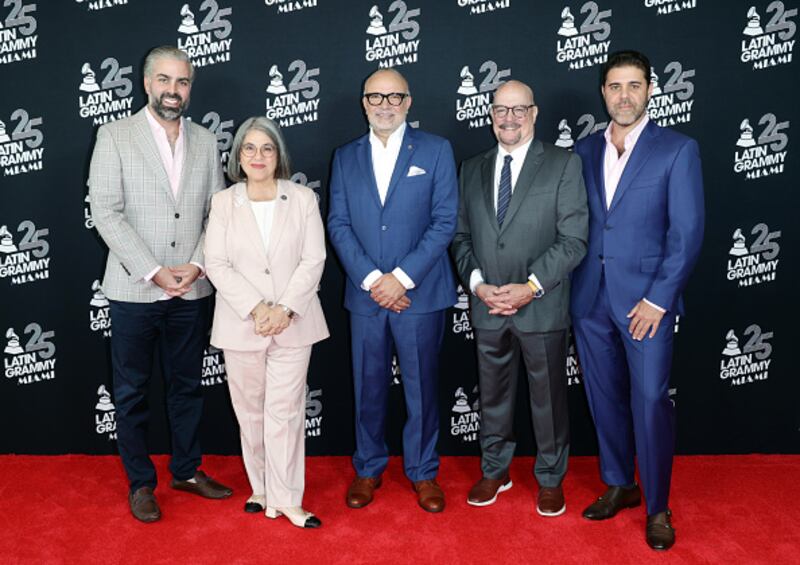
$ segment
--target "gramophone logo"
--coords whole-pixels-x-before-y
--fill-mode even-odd
[[[41,117],[31,118],[28,112],[21,107],[11,113],[9,124],[0,120],[0,169],[3,177],[14,176],[43,170],[44,136],[40,127],[43,122]]]
[[[322,397],[322,389],[318,389],[310,390],[307,384],[305,388],[306,394],[305,423],[305,437],[320,437],[322,430],[322,412],[323,408]]]
[[[56,348],[53,340],[55,336],[55,331],[43,331],[42,327],[36,322],[32,322],[26,325],[23,333],[27,338],[23,341],[12,326],[6,329],[5,336],[6,344],[4,348],[4,374],[7,379],[16,379],[18,385],[25,385],[53,380],[55,378]]]
[[[511,6],[511,0],[457,0],[458,6],[462,8],[468,8],[470,15],[476,15],[490,13],[500,10],[506,9]]]
[[[778,122],[777,117],[770,112],[761,117],[758,123],[760,134],[756,137],[754,128],[748,118],[743,119],[739,127],[740,131],[734,158],[734,172],[743,174],[747,180],[755,179],[783,173],[787,154],[786,148],[788,144],[789,138],[786,132],[791,124],[787,121]]]
[[[98,435],[106,435],[108,440],[117,440],[115,413],[115,407],[111,400],[110,394],[104,385],[100,385],[97,391],[98,399],[95,405],[95,430]]]
[[[126,117],[131,116],[133,99],[132,92],[133,83],[128,77],[132,72],[132,66],[120,67],[119,63],[116,58],[108,57],[102,61],[99,68],[103,73],[103,79],[99,82],[96,74],[89,62],[85,62],[81,68],[81,81],[77,87],[80,92],[78,102],[79,114],[82,118],[91,119],[94,126]]]
[[[27,2],[23,0],[4,0],[2,7],[11,7],[8,12],[0,8],[0,64],[7,64],[35,59],[37,55],[38,34],[35,33],[37,29],[37,21],[34,15],[37,9],[37,3]]]
[[[585,15],[580,26],[576,25],[576,18],[568,5],[561,12],[561,24],[557,32],[556,55],[556,61],[560,63],[566,63],[570,70],[586,68],[604,63],[607,59],[610,45],[611,25],[608,21],[612,14],[612,10],[601,10],[595,1],[584,2],[580,9],[580,14]]]
[[[268,96],[266,100],[266,116],[278,122],[280,126],[284,128],[318,121],[318,114],[320,102],[320,84],[316,78],[320,75],[320,67],[308,68],[305,61],[298,59],[293,61],[288,65],[287,70],[291,77],[287,84],[283,74],[277,64],[273,64],[268,71],[269,81],[266,90]]]
[[[744,63],[751,64],[753,69],[763,69],[791,63],[795,41],[797,8],[787,10],[782,1],[773,1],[768,4],[764,13],[768,15],[766,25],[762,20],[756,6],[751,6],[747,12],[746,23],[742,30],[741,51],[740,60]]]
[[[696,8],[697,0],[644,0],[644,6],[650,8],[655,7],[657,15],[664,15],[671,14],[687,10]]]
[[[567,149],[573,149],[575,143],[591,134],[603,129],[607,126],[607,121],[598,121],[593,114],[582,114],[576,121],[575,125],[578,132],[577,137],[567,119],[561,119],[558,125],[558,136],[554,144],[559,147]]]
[[[127,5],[129,0],[74,0],[79,4],[83,4],[89,12]]]
[[[651,68],[651,83],[653,87],[653,92],[648,104],[648,116],[660,126],[664,127],[679,124],[690,123],[692,114],[694,86],[692,79],[695,75],[695,69],[685,70],[679,61],[672,61],[665,66],[661,75],[657,74],[655,69]]]
[[[104,294],[99,280],[95,280],[91,285],[92,295],[89,303],[91,307],[89,311],[89,323],[90,331],[101,334],[104,337],[111,337],[111,321],[109,304],[108,300]]]
[[[474,339],[474,335],[470,319],[469,300],[469,296],[463,286],[459,285],[457,289],[458,301],[453,307],[452,322],[452,330],[454,334],[459,334],[463,335],[464,339],[468,341]]]
[[[265,0],[264,2],[267,7],[275,7],[278,14],[291,13],[310,8],[316,8],[319,0]]]
[[[195,67],[202,67],[229,62],[231,58],[232,37],[230,37],[233,29],[230,19],[232,8],[220,8],[216,0],[204,0],[200,6],[200,11],[205,13],[198,27],[195,16],[188,3],[182,6],[180,12],[180,23],[177,30],[181,35],[177,39],[177,47],[187,53]]]
[[[477,442],[480,428],[480,403],[477,384],[472,391],[472,401],[462,387],[458,387],[454,394],[455,401],[451,409],[450,424],[450,430],[451,436],[458,438],[464,443]]]
[[[728,252],[727,271],[727,280],[736,281],[739,287],[750,287],[772,282],[776,279],[777,269],[779,261],[780,245],[777,240],[782,236],[781,231],[771,231],[765,223],[759,223],[749,232],[754,238],[748,249],[746,238],[741,229],[737,227],[732,235],[732,243]]]
[[[511,78],[511,68],[500,69],[495,61],[487,60],[482,63],[478,69],[479,81],[476,85],[476,78],[468,65],[463,66],[459,74],[459,83],[455,107],[456,111],[455,117],[458,122],[465,123],[470,130],[490,125],[491,121],[490,113],[493,94],[499,86]]]
[[[762,332],[760,325],[752,324],[746,328],[743,334],[745,341],[742,345],[734,330],[730,329],[725,336],[725,345],[722,351],[722,357],[720,364],[719,378],[733,386],[738,386],[765,381],[769,378],[769,369],[771,362],[772,346],[769,342],[773,337],[773,332]]]
[[[16,242],[13,234],[7,225],[0,225],[0,279],[8,279],[11,285],[19,285],[49,279],[49,242],[45,238],[49,233],[49,229],[37,229],[34,223],[29,220],[24,220],[17,228],[16,233],[22,235]]]
[[[419,35],[421,26],[417,20],[421,13],[419,8],[409,9],[405,1],[401,0],[394,0],[389,4],[388,9],[382,11],[377,4],[372,6],[368,15],[368,24],[365,30],[367,36],[365,44],[365,61],[377,63],[378,67],[385,68],[394,67],[418,62],[420,42]]]

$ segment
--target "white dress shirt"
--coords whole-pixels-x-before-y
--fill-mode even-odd
[[[612,142],[612,134],[613,122],[606,128],[604,135],[606,142],[603,171],[605,187],[606,207],[610,208],[615,193],[625,168],[638,141],[649,120],[646,112],[643,118],[624,138],[624,152],[620,155],[616,147]],[[661,312],[667,312],[664,308],[643,297],[644,301]]]
[[[381,204],[384,205],[396,162],[400,152],[407,125],[404,121],[389,137],[385,146],[370,128],[369,140],[371,147],[371,151],[373,170]],[[407,290],[414,289],[415,283],[401,268],[397,267],[391,272]],[[361,285],[363,290],[369,291],[371,286],[384,274],[376,268],[364,278]]]
[[[532,142],[533,138],[531,140],[509,152],[499,144],[494,167],[493,201],[496,213],[500,180],[506,155],[511,155],[512,159],[510,164],[511,174],[511,185],[512,195],[521,170],[524,164],[525,158]],[[484,283],[484,278],[480,269],[474,269],[471,274],[469,284],[471,293],[474,293],[478,285]],[[532,272],[529,276],[529,280],[540,289],[544,290],[536,276]]]

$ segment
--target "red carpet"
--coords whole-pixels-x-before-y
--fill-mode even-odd
[[[515,486],[490,507],[472,508],[465,503],[466,494],[479,473],[478,458],[443,458],[440,474],[448,505],[444,513],[431,516],[417,507],[414,493],[403,475],[400,460],[393,458],[374,503],[362,510],[347,509],[343,495],[352,475],[349,457],[308,458],[305,505],[325,523],[321,530],[300,530],[284,519],[274,521],[241,510],[249,492],[239,457],[206,456],[203,469],[236,490],[233,499],[213,502],[170,489],[166,457],[157,458],[161,486],[156,490],[164,518],[155,524],[139,524],[129,513],[121,463],[112,456],[1,456],[0,461],[0,563],[126,563],[226,563],[316,563],[465,563],[676,563],[779,564],[800,563],[800,531],[797,520],[800,501],[800,456],[688,456],[676,458],[672,502],[678,541],[675,547],[667,553],[652,552],[643,540],[644,507],[623,512],[610,521],[596,523],[581,519],[580,512],[601,490],[595,457],[572,457],[564,486],[568,509],[562,517],[545,519],[535,514],[532,458],[517,458],[511,471]]]

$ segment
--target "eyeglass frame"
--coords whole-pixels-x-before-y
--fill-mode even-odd
[[[274,144],[271,143],[265,144],[259,147],[254,144],[244,143],[240,149],[241,154],[249,158],[253,158],[258,154],[266,158],[274,157],[278,155],[278,147]],[[252,147],[253,149],[252,154],[248,153],[247,147]]]
[[[517,105],[512,107],[503,105],[492,104],[491,107],[492,114],[498,118],[502,119],[506,117],[510,111],[514,118],[524,118],[527,116],[530,109],[536,107],[536,104],[524,105]],[[497,111],[499,109],[503,111],[502,115],[498,115]],[[518,110],[522,111],[521,116],[518,112]]]
[[[394,92],[386,94],[375,92],[371,92],[369,93],[364,93],[363,97],[370,106],[378,107],[382,105],[384,101],[387,101],[390,106],[396,107],[401,106],[406,99],[411,96],[410,93]],[[379,95],[382,99],[377,104],[370,101],[370,97],[374,97]],[[392,96],[399,96],[400,100],[396,105],[388,98]]]

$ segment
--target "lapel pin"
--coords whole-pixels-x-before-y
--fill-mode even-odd
[[[281,195],[281,199],[283,200],[287,200],[287,196],[285,195]]]

